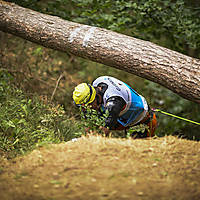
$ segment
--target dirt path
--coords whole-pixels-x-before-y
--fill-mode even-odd
[[[0,200],[99,200],[117,200],[121,199],[162,200],[200,200],[200,142],[190,141],[179,139],[172,136],[154,139],[139,140],[127,140],[103,138],[99,136],[91,136],[87,138],[84,137],[75,142],[69,142],[57,145],[52,145],[38,149],[25,156],[8,161],[1,157],[0,172]]]

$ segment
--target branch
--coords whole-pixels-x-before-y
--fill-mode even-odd
[[[56,85],[52,94],[50,101],[52,101],[54,97],[56,91],[59,85],[60,81],[64,76],[65,75],[61,74],[58,79],[56,83]]]

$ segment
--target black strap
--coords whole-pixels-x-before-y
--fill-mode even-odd
[[[88,99],[84,104],[86,104],[90,101],[92,94],[93,93],[92,88],[90,84],[87,84],[90,90],[90,95]]]

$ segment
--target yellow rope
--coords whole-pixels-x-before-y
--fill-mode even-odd
[[[191,123],[195,124],[200,125],[200,123],[194,121],[181,117],[175,115],[167,112],[165,112],[159,109],[152,109],[152,111],[157,112],[159,112],[166,115],[171,116],[175,118],[177,118]]]

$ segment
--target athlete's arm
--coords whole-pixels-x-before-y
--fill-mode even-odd
[[[114,97],[110,97],[107,101],[105,109],[108,110],[109,115],[108,116],[105,121],[105,127],[109,127],[110,130],[115,129],[117,122],[117,118],[119,117],[119,113],[121,112],[123,108],[126,104],[126,103],[122,97],[116,96],[112,96]]]

